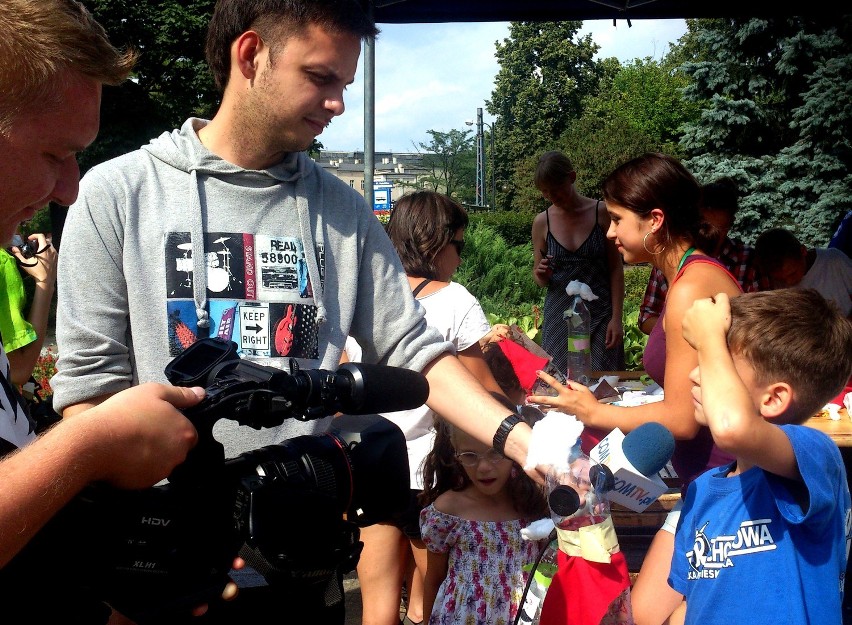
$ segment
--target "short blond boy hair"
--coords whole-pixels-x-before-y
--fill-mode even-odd
[[[852,325],[833,302],[827,300],[814,289],[790,288],[744,294],[730,300],[732,321],[727,340],[730,351],[744,358],[754,369],[758,383],[785,382],[792,386],[798,414],[790,415],[785,422],[800,422],[815,414],[844,388],[852,373]]]
[[[127,78],[137,58],[134,51],[121,52],[110,43],[103,28],[83,5],[74,0],[3,0],[0,4],[0,78],[0,132],[7,132],[14,119],[33,107],[47,108],[58,104],[58,96],[68,77],[69,70],[93,79],[102,84],[117,85]]]

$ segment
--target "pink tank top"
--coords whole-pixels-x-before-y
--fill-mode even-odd
[[[722,452],[714,445],[710,430],[706,427],[701,427],[696,437],[691,440],[677,440],[672,462],[673,467],[683,482],[682,491],[685,495],[687,485],[696,477],[708,469],[731,462],[734,458]],[[662,323],[665,313],[665,302],[660,317],[649,336],[643,356],[643,364],[648,375],[664,389],[666,351],[666,338]],[[730,272],[714,258],[704,255],[693,254],[689,256],[673,280],[673,284],[681,277],[689,264],[699,262],[715,265],[724,271],[739,288],[739,284]]]

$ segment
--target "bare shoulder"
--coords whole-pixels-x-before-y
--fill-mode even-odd
[[[544,240],[547,229],[547,218],[545,212],[541,212],[535,216],[532,223],[531,232],[532,237],[535,241],[537,239]]]
[[[673,305],[684,305],[688,308],[694,300],[712,297],[721,292],[734,296],[739,295],[741,291],[740,287],[727,271],[715,264],[704,262],[693,262],[688,265],[681,276],[670,289],[666,304],[667,309]]]
[[[443,493],[437,497],[433,503],[434,508],[442,513],[454,516],[461,516],[464,509],[464,503],[465,499],[459,491],[450,490]]]
[[[610,221],[610,218],[605,201],[601,200],[593,200],[597,203],[596,207],[598,216],[598,221],[603,225],[608,225]]]

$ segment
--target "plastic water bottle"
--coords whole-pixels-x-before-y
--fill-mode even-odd
[[[589,310],[583,298],[578,293],[573,299],[568,309],[564,311],[563,317],[568,327],[567,362],[567,378],[585,385],[590,385],[590,361],[591,343],[590,339],[591,325],[591,318]]]
[[[516,621],[518,625],[538,625],[539,623],[546,593],[557,568],[557,560],[558,544],[554,539],[547,547],[532,574],[533,578],[528,589],[527,594]]]

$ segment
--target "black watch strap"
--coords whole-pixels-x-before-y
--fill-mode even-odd
[[[506,442],[509,434],[514,427],[523,420],[518,414],[511,414],[504,419],[498,428],[494,435],[492,445],[493,449],[503,455]]]

